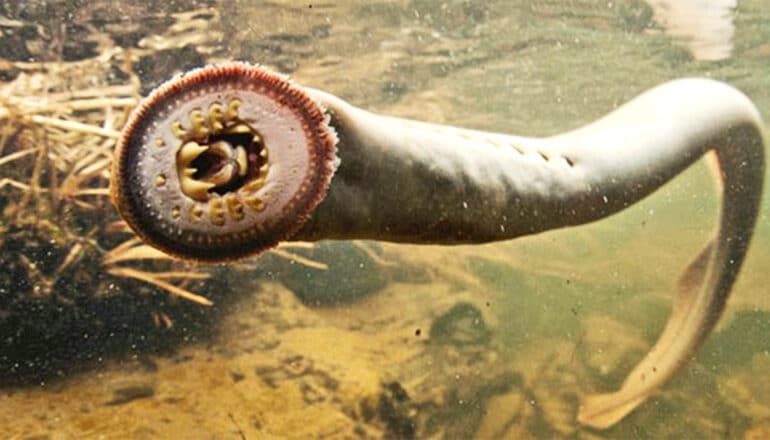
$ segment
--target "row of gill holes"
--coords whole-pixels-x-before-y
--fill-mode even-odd
[[[498,148],[505,148],[509,147],[521,155],[526,155],[529,153],[524,148],[512,143],[499,142],[492,139],[473,135],[469,135],[460,130],[458,130],[455,134],[465,139],[472,140],[477,140],[481,139],[489,145]],[[575,163],[574,160],[569,157],[561,155],[550,156],[540,150],[537,149],[533,152],[537,154],[546,162],[550,162],[554,160],[562,160],[570,167],[574,167]],[[440,132],[444,130],[438,129],[436,130]]]

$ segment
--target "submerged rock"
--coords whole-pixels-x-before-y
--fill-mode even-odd
[[[482,314],[480,310],[471,304],[465,303],[459,303],[435,320],[432,324],[430,330],[430,339],[441,344],[447,344],[460,347],[468,345],[481,346],[485,344],[489,341],[491,333],[487,327]]]
[[[288,257],[280,258],[272,257],[272,261],[267,261],[267,258],[260,260],[259,266],[261,271],[282,282],[305,304],[318,306],[339,305],[346,304],[360,299],[385,287],[389,278],[384,269],[376,264],[367,253],[360,248],[349,243],[333,242],[316,243],[312,249],[292,250],[292,252],[314,261],[324,264],[327,268],[323,269],[306,266]]]

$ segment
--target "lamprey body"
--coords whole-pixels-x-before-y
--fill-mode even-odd
[[[597,428],[611,427],[668,381],[692,356],[718,320],[743,261],[752,235],[761,199],[764,168],[763,123],[754,105],[740,92],[725,84],[705,79],[681,79],[653,88],[602,118],[577,130],[546,138],[527,138],[456,128],[378,115],[355,107],[330,94],[299,86],[262,68],[237,62],[200,69],[176,78],[159,88],[135,111],[124,131],[111,177],[114,201],[130,226],[149,243],[179,257],[203,261],[222,261],[258,253],[282,240],[369,239],[411,243],[455,244],[491,242],[591,222],[611,215],[646,197],[707,153],[716,158],[722,204],[717,234],[686,270],[667,325],[659,340],[616,392],[589,396],[582,401],[578,421]]]

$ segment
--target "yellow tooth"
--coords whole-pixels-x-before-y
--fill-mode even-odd
[[[203,202],[207,201],[209,198],[209,190],[215,187],[215,184],[196,180],[184,177],[180,179],[180,185],[183,192],[192,199]]]
[[[214,142],[209,145],[209,148],[212,153],[218,153],[219,156],[228,158],[232,157],[233,153],[233,149],[230,143],[226,141],[222,140],[217,140],[219,141]]]
[[[265,164],[259,169],[259,173],[261,177],[265,177],[267,174],[269,169],[269,165],[267,164]]]
[[[188,165],[209,148],[192,141],[184,144],[177,153],[177,172],[179,176],[180,186],[183,193],[195,200],[203,202],[209,200],[209,190],[216,186],[216,184],[194,179],[193,177],[197,170]]]
[[[211,128],[213,132],[221,132],[224,127],[224,116],[223,112],[222,105],[218,103],[215,103],[210,106],[209,111],[209,121]]]
[[[155,182],[157,187],[161,187],[164,186],[167,180],[164,174],[159,174],[156,178]]]
[[[241,201],[233,194],[230,194],[225,197],[225,202],[232,218],[236,220],[242,220],[244,217],[244,207]]]
[[[180,168],[188,167],[189,164],[204,152],[208,149],[208,146],[200,145],[196,142],[191,141],[184,144],[180,149],[178,153],[177,162]]]
[[[255,196],[249,196],[245,198],[244,197],[244,201],[247,206],[256,211],[262,211],[266,208],[264,203],[259,197]]]
[[[224,204],[223,200],[219,197],[213,197],[209,203],[209,215],[211,223],[218,226],[221,226],[225,224],[225,213]]]
[[[196,109],[191,111],[189,116],[191,125],[191,131],[193,135],[196,139],[202,139],[209,135],[210,132],[208,127],[205,124],[206,121],[201,110]]]
[[[235,151],[235,161],[238,165],[238,172],[241,177],[245,176],[248,170],[248,165],[247,152],[242,146],[238,146]]]
[[[257,191],[263,187],[265,183],[265,179],[263,178],[260,178],[253,180],[244,185],[244,190],[248,191],[249,192],[253,192]]]
[[[206,181],[216,186],[221,186],[226,184],[230,182],[232,178],[235,166],[234,164],[230,163],[223,165],[221,169],[214,174],[205,179]]]
[[[267,159],[268,157],[268,152],[267,148],[262,148],[260,152],[260,157],[264,158],[262,159]]]
[[[226,129],[228,130],[225,131],[230,134],[247,134],[252,133],[252,129],[246,124],[240,123]]]
[[[198,221],[202,219],[204,212],[202,208],[197,204],[193,204],[191,208],[190,209],[190,218],[191,218]]]
[[[227,111],[226,118],[229,122],[238,118],[238,112],[241,104],[241,100],[235,99],[229,103]]]
[[[179,121],[177,121],[171,124],[171,130],[175,137],[182,139],[186,137],[186,132]]]

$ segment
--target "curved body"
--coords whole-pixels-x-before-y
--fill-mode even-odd
[[[740,92],[724,84],[706,79],[684,79],[663,84],[645,93],[593,123],[563,134],[537,139],[482,132],[377,115],[355,107],[328,93],[299,87],[260,68],[241,64],[208,67],[169,82],[153,94],[127,125],[112,178],[115,202],[130,225],[147,241],[174,255],[205,261],[227,260],[259,252],[281,240],[366,239],[438,244],[485,243],[591,222],[611,215],[646,197],[710,151],[716,156],[722,205],[717,234],[685,271],[665,332],[617,392],[589,396],[582,402],[579,422],[601,429],[613,425],[649,397],[687,362],[718,321],[746,253],[758,214],[764,175],[763,123],[754,105]],[[282,111],[291,119],[296,112],[298,137],[283,136],[266,122]],[[184,105],[187,82],[196,105],[180,113],[168,105]],[[266,108],[239,91],[240,87],[264,96]],[[223,119],[220,109],[225,98],[235,105],[230,117]],[[154,138],[165,139],[170,157],[151,145]],[[293,157],[301,152],[301,167],[274,158]],[[160,121],[143,121],[145,115],[172,115]],[[237,151],[265,159],[246,160]],[[200,114],[209,107],[209,125]],[[168,182],[177,172],[180,183]],[[336,160],[330,143],[336,140]],[[306,201],[298,212],[296,200]],[[292,174],[302,185],[292,185]],[[282,195],[290,187],[298,192]],[[330,168],[337,167],[329,182]]]
[[[586,397],[578,417],[581,422],[601,429],[611,426],[640,404],[684,365],[716,324],[744,258],[758,214],[764,175],[764,147],[761,118],[752,103],[741,93],[724,84],[704,79],[683,79],[654,88],[601,119],[580,129],[548,138],[534,139],[487,133],[380,116],[356,108],[328,94],[316,91],[314,96],[332,115],[331,125],[338,131],[340,164],[327,195],[296,238],[305,240],[363,238],[415,243],[476,243],[509,239],[546,230],[592,222],[626,208],[656,190],[711,150],[716,154],[719,167],[718,185],[723,201],[719,226],[713,243],[709,243],[689,268],[662,336],[617,392]]]

